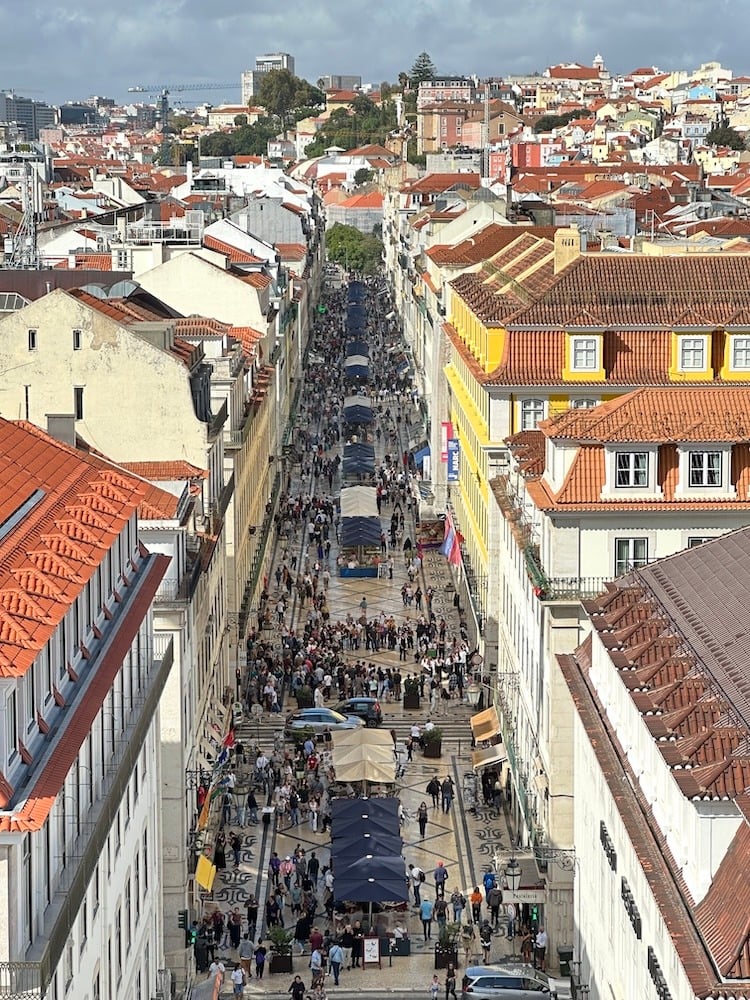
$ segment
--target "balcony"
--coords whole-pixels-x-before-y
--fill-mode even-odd
[[[190,601],[194,595],[201,569],[200,561],[196,558],[191,566],[187,567],[181,580],[171,579],[163,580],[158,589],[153,602],[158,606],[163,607],[181,605]]]

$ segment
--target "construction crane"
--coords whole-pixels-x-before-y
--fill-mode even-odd
[[[237,85],[235,81],[234,83],[180,84],[137,85],[128,88],[128,92],[144,94],[158,98],[157,107],[157,119],[161,122],[162,134],[162,143],[161,154],[162,162],[165,163],[169,148],[167,136],[169,117],[169,93],[179,93],[191,91],[203,91],[236,89]]]

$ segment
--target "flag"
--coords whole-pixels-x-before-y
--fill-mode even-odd
[[[235,738],[234,729],[230,728],[224,738],[223,743],[223,747],[230,749],[234,747],[235,743]]]
[[[446,556],[449,563],[454,566],[460,566],[462,560],[461,555],[460,544],[463,540],[463,536],[455,528],[450,514],[446,514],[444,539],[439,551],[442,555]]]
[[[214,770],[222,766],[228,762],[229,756],[229,751],[225,746],[218,755],[214,764]]]

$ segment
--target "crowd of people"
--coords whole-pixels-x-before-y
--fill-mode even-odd
[[[278,558],[264,583],[257,614],[247,637],[247,667],[237,675],[237,699],[249,715],[257,705],[272,715],[281,711],[284,696],[303,706],[320,706],[358,696],[372,696],[386,703],[400,700],[411,686],[428,702],[430,717],[438,717],[464,698],[471,652],[465,631],[453,632],[433,607],[434,590],[422,582],[422,552],[412,541],[415,469],[401,433],[415,400],[398,347],[397,331],[381,279],[367,281],[367,329],[361,333],[370,346],[371,376],[369,383],[345,382],[347,290],[329,294],[326,312],[317,315],[296,424],[294,447],[300,476],[286,479],[273,520]],[[263,976],[269,955],[268,937],[277,927],[289,931],[298,955],[309,954],[310,986],[296,975],[287,990],[294,1000],[322,994],[327,975],[336,986],[345,973],[362,965],[364,930],[359,920],[350,921],[336,908],[335,873],[299,843],[289,855],[272,854],[267,873],[267,894],[261,901],[249,892],[243,904],[224,912],[217,906],[195,926],[195,952],[198,971],[223,971],[222,955],[235,952],[243,983]],[[234,743],[221,789],[220,826],[214,840],[213,861],[227,879],[241,867],[246,831],[272,815],[276,829],[290,836],[304,828],[306,838],[325,835],[331,826],[331,792],[335,777],[325,739],[286,744],[280,735],[271,750]],[[387,449],[372,477],[378,511],[388,522],[380,538],[381,553],[390,579],[403,557],[402,616],[369,607],[365,596],[356,610],[332,616],[328,597],[332,574],[337,572],[341,522],[337,493],[342,484],[341,446],[353,429],[344,422],[344,400],[352,390],[366,394],[371,402],[375,419],[368,432]],[[428,877],[435,899],[424,897],[426,874],[413,864],[405,874],[427,940],[450,919],[471,929],[472,949],[477,937],[487,960],[484,935],[499,926],[501,909],[451,887],[449,867],[440,861]],[[425,790],[434,808],[449,813],[456,793],[449,775],[431,780]],[[423,728],[415,724],[405,742],[409,761],[433,721]],[[431,813],[425,800],[417,810],[416,821],[423,839]],[[455,996],[456,972],[449,966],[444,983],[446,997]],[[398,652],[398,668],[379,659],[381,651]],[[201,811],[210,787],[203,781],[198,792],[197,811]],[[232,971],[235,993],[243,985]],[[525,945],[527,927],[519,927]]]

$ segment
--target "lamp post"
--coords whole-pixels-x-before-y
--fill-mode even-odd
[[[521,877],[521,869],[520,865],[515,857],[511,857],[507,864],[504,872],[507,882],[509,890],[513,893],[517,893],[520,887]]]

